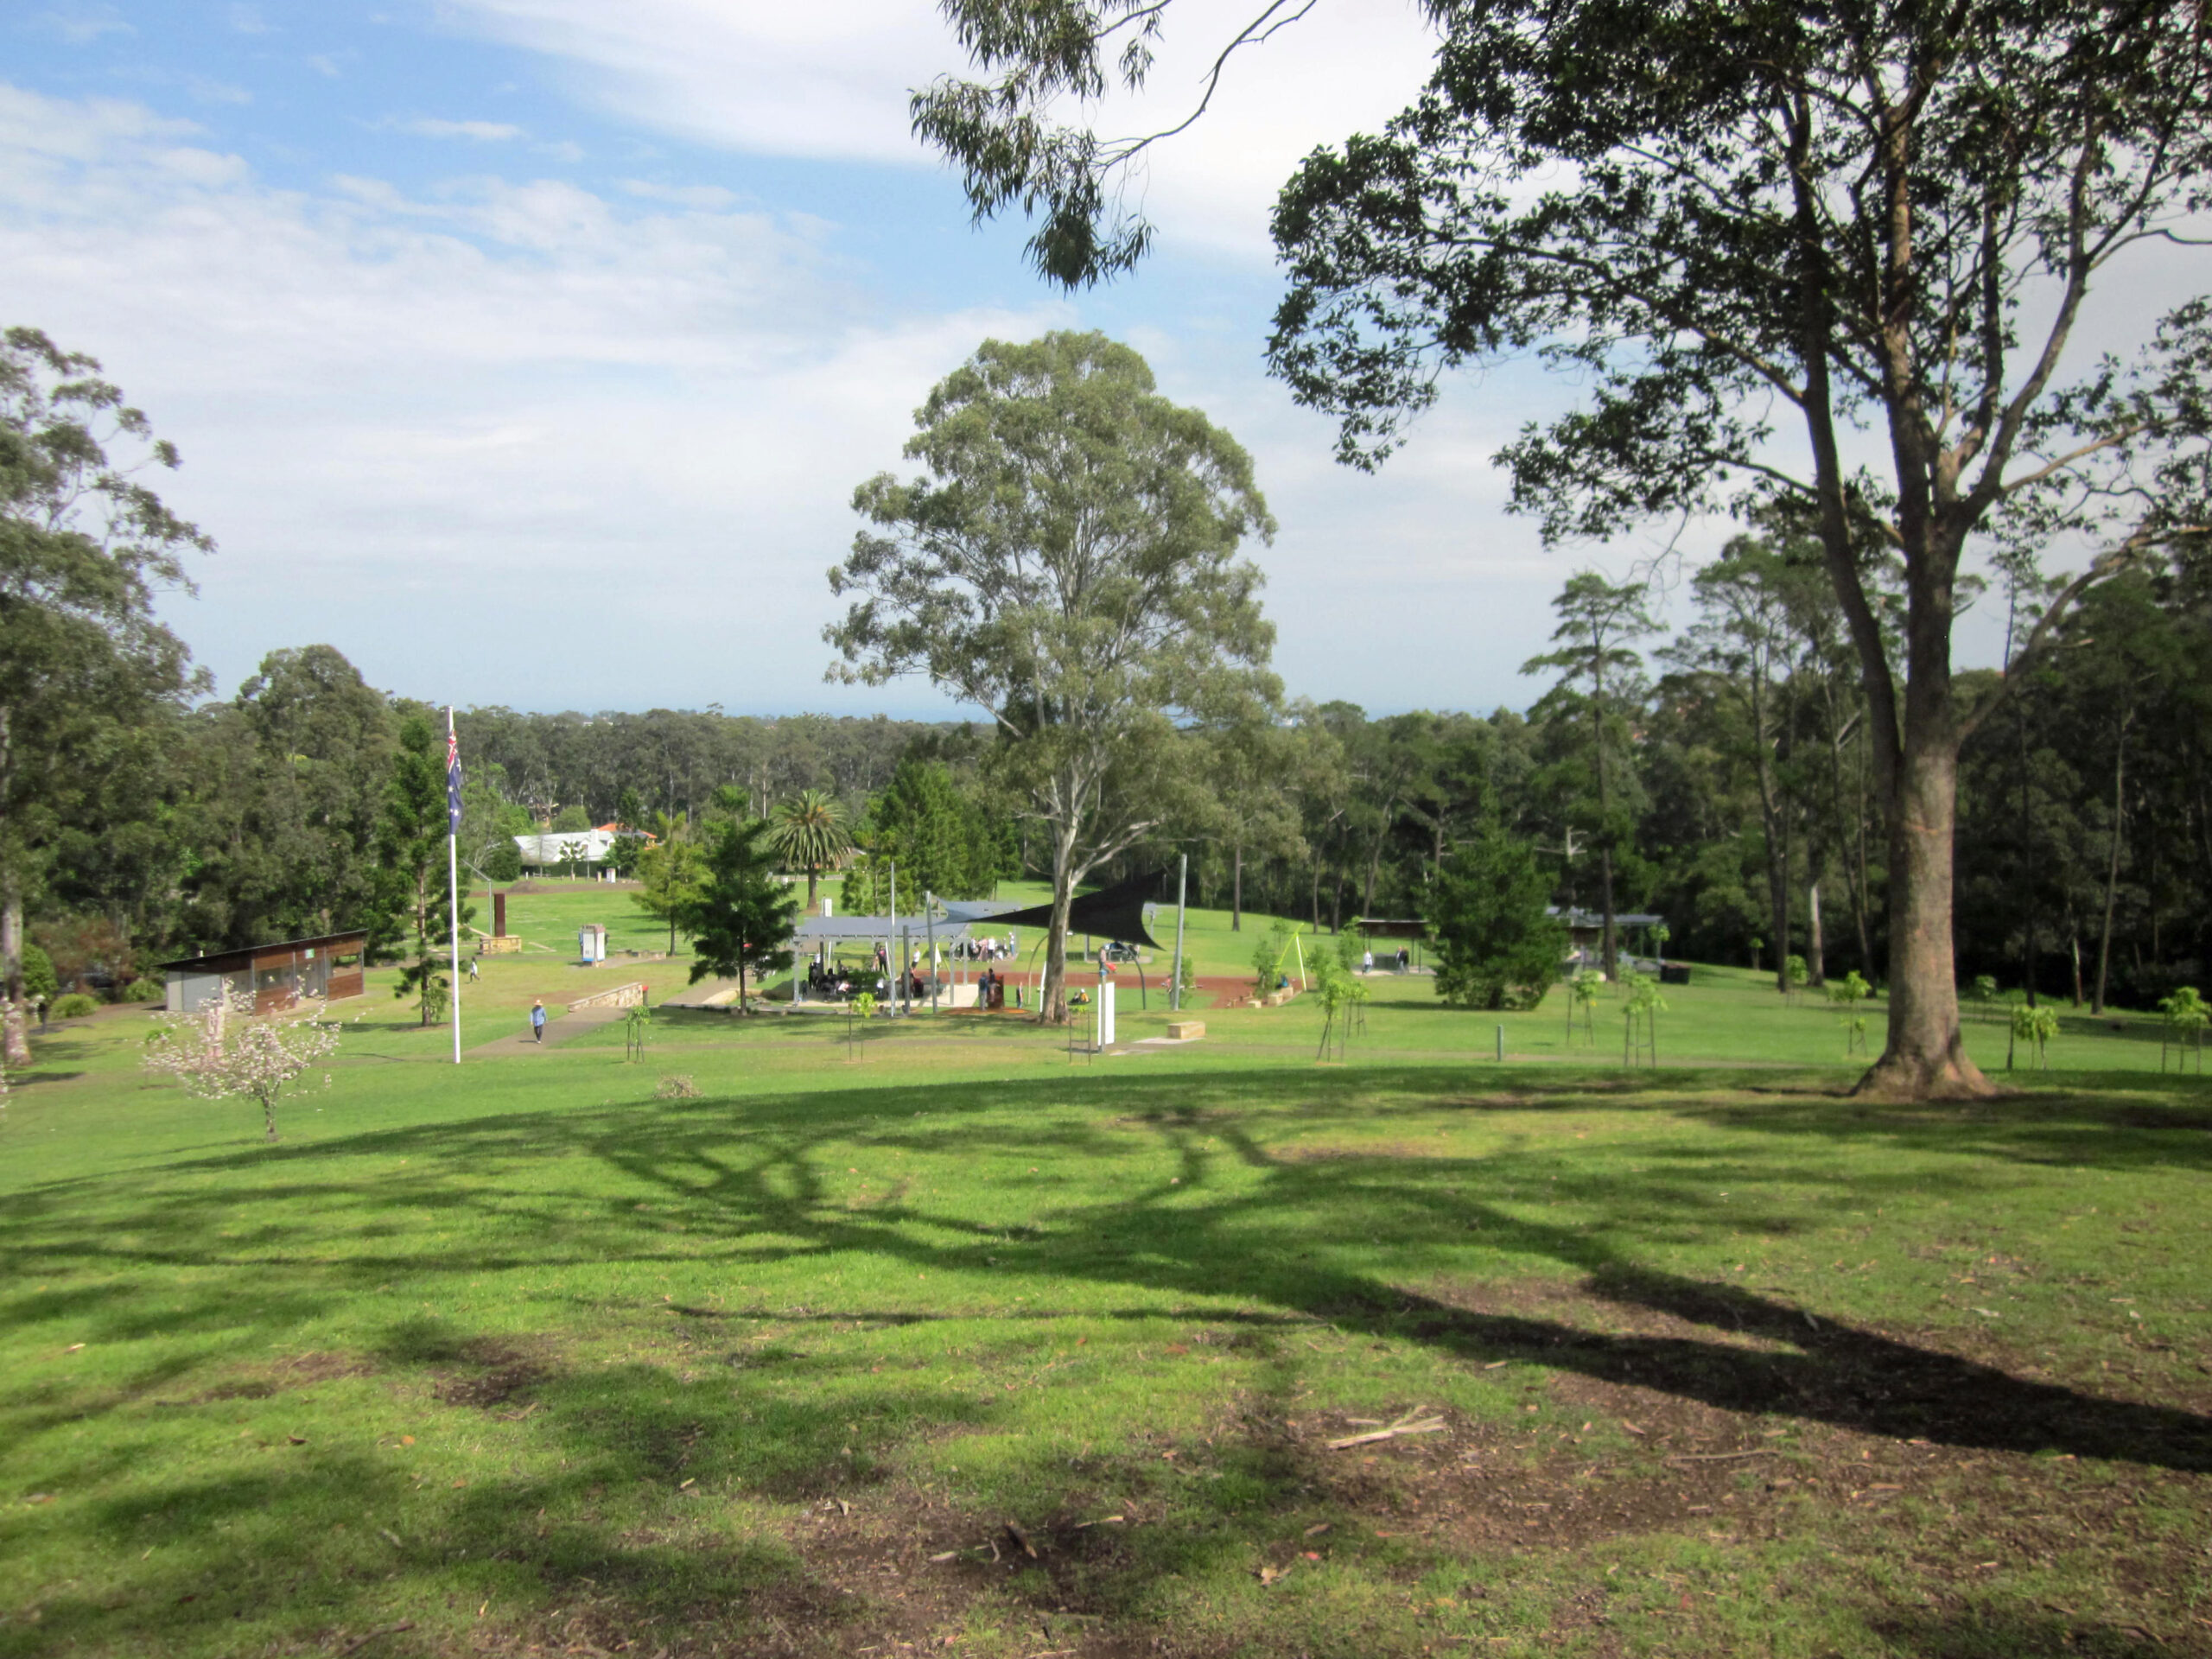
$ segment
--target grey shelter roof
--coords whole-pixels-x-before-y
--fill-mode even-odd
[[[1572,928],[1599,928],[1603,926],[1603,918],[1599,912],[1578,907],[1564,910],[1557,906],[1548,906],[1547,913],[1560,919]],[[1613,919],[1617,928],[1648,927],[1664,924],[1664,917],[1657,914],[1616,912]]]
[[[917,939],[932,931],[941,942],[964,937],[968,930],[964,922],[957,918],[940,918],[934,921],[918,912],[908,916],[860,915],[799,918],[795,927],[795,938],[803,944],[894,938],[901,929],[909,930]]]

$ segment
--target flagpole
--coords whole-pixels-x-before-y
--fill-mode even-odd
[[[461,1065],[461,1023],[460,1019],[461,977],[458,935],[457,836],[459,819],[459,792],[457,746],[452,706],[448,706],[448,841],[449,913],[452,982],[451,997],[454,1064]]]

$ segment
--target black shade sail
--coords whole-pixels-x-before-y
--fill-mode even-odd
[[[1070,931],[1123,942],[1139,943],[1155,950],[1164,948],[1147,930],[1143,911],[1162,886],[1162,872],[1154,871],[1130,877],[1112,886],[1076,897],[1071,902],[1068,923]],[[1048,927],[1052,916],[1050,902],[1028,908],[993,912],[973,919],[995,930],[1000,925]],[[961,906],[962,912],[980,909],[979,906]]]

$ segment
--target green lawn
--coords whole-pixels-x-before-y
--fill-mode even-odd
[[[1438,1009],[1425,978],[1382,976],[1346,1065],[1315,1065],[1316,1008],[1208,1010],[1203,1042],[1091,1058],[1020,1020],[971,1016],[874,1023],[850,1049],[836,1017],[661,1016],[645,1064],[626,1064],[617,1032],[461,1067],[377,984],[324,1090],[281,1109],[285,1141],[261,1147],[256,1108],[194,1103],[137,1071],[143,1015],[109,1015],[44,1039],[0,1119],[0,1654],[469,1653],[1138,1655],[2154,1655],[2212,1651],[2211,1096],[2196,1077],[2159,1077],[2155,1030],[2075,1020],[2018,1095],[1970,1109],[1859,1106],[1835,1014],[1705,968],[1662,1015],[1659,1069],[1622,1067],[1618,1012],[1600,1005],[1595,1048],[1569,1044],[1562,1005],[1508,1017]],[[551,952],[493,962],[463,1001],[469,1043],[515,1029],[530,999],[629,976],[681,983],[688,960],[575,969]],[[510,924],[560,950],[579,919],[619,920],[624,896],[587,889],[512,900]],[[1254,937],[1193,915],[1202,972],[1240,972]],[[1408,1417],[1438,1430],[1332,1449]],[[1158,1007],[1122,1017],[1125,1039],[1163,1025]],[[1985,1065],[2004,1060],[1996,1025],[1974,1032]],[[689,1077],[697,1098],[656,1099],[666,1076]]]

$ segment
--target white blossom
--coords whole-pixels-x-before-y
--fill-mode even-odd
[[[148,1041],[146,1069],[174,1077],[191,1095],[211,1100],[249,1096],[262,1103],[268,1140],[278,1139],[274,1108],[303,1072],[336,1051],[340,1032],[321,1020],[315,1009],[300,1017],[256,1016],[251,995],[232,990],[209,1002],[197,1015],[166,1020]],[[332,1078],[325,1072],[322,1084],[327,1088]]]

